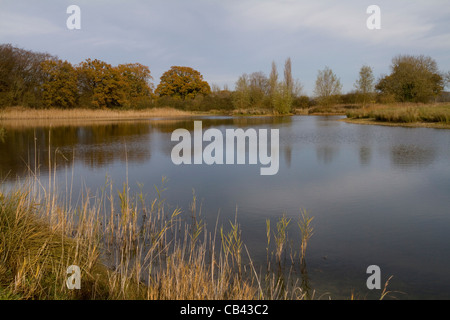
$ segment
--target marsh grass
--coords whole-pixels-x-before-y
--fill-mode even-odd
[[[377,122],[396,123],[403,124],[422,123],[450,125],[450,105],[446,104],[427,105],[413,104],[399,104],[395,105],[376,105],[365,108],[346,111],[346,114],[349,119],[370,119]]]
[[[306,255],[306,251],[307,245],[314,232],[313,230],[312,223],[313,217],[310,217],[308,213],[304,210],[301,210],[301,216],[298,221],[298,226],[300,230],[301,236],[301,240],[300,259],[302,264],[304,263]]]
[[[310,107],[304,110],[299,114],[320,115],[340,115],[348,113],[346,112],[351,112],[355,110],[358,110],[362,108],[362,106],[358,104],[335,104],[337,105],[329,106],[318,106]]]
[[[42,180],[31,169],[29,179],[0,193],[0,299],[182,299],[186,300],[225,299],[302,299],[306,296],[300,287],[287,288],[284,273],[262,275],[261,270],[253,262],[251,256],[241,238],[241,230],[237,218],[228,225],[217,227],[211,233],[204,222],[194,193],[190,211],[185,213],[180,208],[170,209],[163,196],[166,182],[163,178],[160,186],[155,187],[156,195],[149,201],[143,191],[132,193],[127,182],[117,191],[111,180],[107,179],[104,187],[94,193],[87,189],[83,190],[75,205],[71,203],[71,187],[60,188],[55,177],[57,163],[51,162],[48,181]],[[82,277],[80,290],[70,290],[66,287],[67,269],[71,265],[80,266]],[[278,246],[285,246],[286,221],[284,217],[277,224],[279,229],[276,235]],[[276,254],[279,260],[281,247]]]
[[[21,107],[7,107],[9,108],[0,109],[0,120],[13,120],[62,119],[69,119],[73,120],[80,119],[90,120],[97,119],[137,119],[149,117],[161,117],[184,116],[195,114],[193,112],[185,111],[172,108],[153,108],[138,110],[97,109],[78,108],[76,109],[33,109]]]

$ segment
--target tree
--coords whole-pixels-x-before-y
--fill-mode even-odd
[[[128,107],[143,107],[148,106],[152,103],[153,87],[149,68],[138,63],[132,63],[124,64],[114,67],[104,61],[88,59],[74,67],[69,62],[60,60],[46,53],[38,53],[17,48],[7,43],[7,45],[0,45],[0,106],[6,105],[11,106],[17,105],[37,107],[43,106],[48,107],[71,108],[79,105],[97,108]]]
[[[272,103],[275,111],[281,114],[286,114],[290,112],[292,108],[293,99],[290,90],[288,86],[285,82],[279,82],[274,93]]]
[[[430,57],[421,55],[420,56],[402,55],[392,58],[391,70],[391,74],[381,78],[375,87],[382,95],[393,95],[397,101],[404,102],[427,102],[432,98],[438,96],[442,91],[445,85],[443,77],[438,70],[436,61]]]
[[[235,92],[233,96],[233,106],[238,109],[244,109],[249,108],[251,104],[250,91],[249,78],[247,74],[242,74],[238,79],[235,86]]]
[[[236,108],[243,109],[251,107],[258,108],[265,108],[269,107],[269,98],[270,87],[269,80],[263,72],[259,71],[260,72],[254,72],[249,75],[245,73],[239,77],[235,85],[235,92],[233,96],[233,104]]]
[[[173,66],[160,77],[160,82],[155,91],[160,97],[165,96],[170,96],[184,100],[186,99],[194,99],[199,94],[206,95],[210,93],[211,91],[209,84],[203,80],[203,77],[200,72],[189,67]]]
[[[12,106],[14,105],[31,106],[39,106],[40,102],[40,97],[41,91],[36,89],[42,84],[42,75],[41,63],[46,60],[55,58],[46,53],[38,53],[14,47],[10,44],[0,45],[0,104]]]
[[[81,94],[81,101],[85,104],[89,105],[95,108],[107,108],[120,107],[126,103],[126,96],[125,91],[126,83],[117,68],[113,68],[110,64],[96,59],[95,60],[87,59],[78,66],[79,83]]]
[[[301,84],[296,80],[294,81],[292,74],[292,68],[291,59],[287,58],[285,62],[284,71],[284,80],[277,83],[278,73],[277,75],[276,65],[272,63],[271,77],[269,81],[271,90],[271,97],[272,105],[275,111],[282,114],[290,113],[293,107],[294,99],[298,97],[301,94],[302,88]]]
[[[443,86],[448,87],[450,86],[450,71],[448,71],[448,72],[444,74],[444,80],[445,85]]]
[[[117,70],[121,76],[124,87],[121,89],[124,91],[125,99],[125,103],[127,107],[147,106],[151,103],[152,99],[153,89],[153,84],[151,83],[152,77],[150,71],[148,67],[137,63],[130,63],[128,64],[121,64],[117,66]]]
[[[362,66],[359,73],[359,77],[356,81],[355,85],[354,85],[357,91],[359,97],[364,107],[368,101],[370,101],[371,97],[373,96],[374,90],[374,78],[372,68],[369,66],[365,65],[363,66]]]
[[[289,58],[287,58],[285,62],[284,75],[284,81],[287,89],[290,96],[294,94],[294,83],[292,75],[292,68],[291,59]]]
[[[268,95],[269,87],[269,81],[264,73],[260,71],[261,72],[254,72],[248,76],[248,80],[250,100],[251,105],[255,107],[265,107],[266,99]]]
[[[277,88],[278,82],[278,73],[276,65],[274,61],[272,63],[270,76],[269,77],[269,95],[271,100],[273,100],[274,95]]]
[[[45,60],[41,65],[44,80],[41,86],[42,94],[42,102],[45,107],[57,107],[67,109],[75,107],[78,96],[78,77],[75,69],[69,62],[60,60]]]
[[[341,94],[342,86],[340,80],[333,72],[329,67],[325,67],[324,70],[319,70],[318,75],[316,80],[314,92],[318,101],[320,105],[328,106],[337,103],[338,99]]]

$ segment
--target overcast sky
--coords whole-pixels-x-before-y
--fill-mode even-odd
[[[76,64],[87,58],[96,58],[115,65],[120,63],[137,62],[149,66],[156,85],[164,71],[175,65],[188,66],[198,70],[210,84],[227,85],[231,90],[240,74],[261,71],[269,75],[272,61],[276,62],[280,75],[286,58],[291,57],[293,75],[302,83],[306,94],[312,94],[318,70],[328,66],[341,78],[344,92],[352,90],[360,68],[364,63],[372,66],[376,77],[389,72],[389,67],[392,57],[399,54],[423,54],[433,57],[442,71],[450,71],[450,0],[415,0],[377,1],[355,0],[340,1],[332,0],[305,1],[299,0],[184,0],[131,1],[32,0],[0,0],[0,43],[9,43],[22,48],[35,51],[44,51]],[[65,23],[69,16],[66,12],[68,5],[78,5],[81,10],[81,30],[69,30]],[[381,8],[381,30],[369,30],[365,24],[370,15],[365,11],[373,3]]]

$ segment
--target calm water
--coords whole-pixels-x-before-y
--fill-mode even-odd
[[[84,185],[93,190],[104,186],[106,175],[110,176],[119,190],[128,173],[130,184],[138,189],[137,183],[142,183],[147,194],[154,195],[154,185],[159,185],[162,177],[167,177],[165,196],[168,202],[188,210],[194,190],[202,205],[202,213],[211,231],[218,220],[223,225],[237,217],[243,231],[243,239],[256,262],[265,261],[266,253],[265,221],[270,218],[273,224],[284,214],[293,218],[289,233],[293,241],[298,243],[297,219],[302,208],[314,216],[313,225],[315,232],[308,245],[307,266],[310,284],[316,291],[316,297],[328,293],[334,298],[348,298],[353,291],[363,297],[378,297],[380,292],[372,292],[366,288],[367,266],[375,264],[381,267],[382,284],[392,275],[389,290],[405,292],[394,295],[400,299],[450,299],[450,130],[419,128],[402,128],[348,124],[338,121],[339,117],[317,117],[297,116],[282,118],[252,118],[212,117],[194,118],[203,121],[203,130],[214,127],[223,131],[228,128],[280,129],[280,169],[276,176],[260,176],[259,171],[260,165],[173,165],[169,155],[175,143],[170,141],[171,132],[178,128],[193,129],[193,119],[161,119],[97,123],[93,125],[67,126],[12,127],[5,123],[7,138],[0,145],[0,176],[4,184],[12,183],[17,177],[25,174],[27,164],[34,168],[35,159],[40,165],[41,176],[45,176],[47,171],[49,130],[51,134],[52,155],[57,154],[57,174],[60,181],[70,180],[73,172],[75,190]]]

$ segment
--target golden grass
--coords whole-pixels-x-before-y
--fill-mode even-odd
[[[329,106],[317,106],[311,107],[304,109],[298,114],[319,115],[341,115],[345,114],[350,110],[360,109],[362,105],[354,104],[335,104],[337,105]]]
[[[47,119],[93,120],[110,119],[136,119],[160,117],[175,117],[192,115],[195,113],[171,108],[157,108],[138,110],[116,110],[102,109],[98,110],[94,109],[84,109],[80,108],[67,110],[61,109],[33,109],[21,107],[8,107],[10,108],[0,109],[0,120],[24,120]]]
[[[0,196],[0,298],[11,299],[167,299],[200,300],[303,299],[307,296],[301,286],[286,287],[284,276],[269,269],[265,277],[257,272],[246,247],[241,240],[241,230],[236,220],[227,230],[222,226],[219,231],[216,227],[213,233],[209,232],[196,209],[195,196],[189,215],[193,222],[189,224],[179,208],[168,211],[165,200],[161,198],[162,190],[157,188],[157,196],[148,204],[142,192],[131,196],[129,188],[125,183],[122,191],[116,192],[109,180],[103,190],[96,194],[85,192],[78,206],[72,206],[67,200],[68,195],[60,199],[57,182],[49,178],[49,186],[44,187],[44,182],[35,177]],[[70,290],[66,287],[67,269],[70,265],[80,266],[82,273],[81,290]]]
[[[405,104],[383,105],[374,105],[364,108],[356,110],[351,110],[346,113],[348,119],[343,119],[342,121],[361,124],[375,124],[392,126],[421,127],[439,128],[450,129],[450,105],[447,103],[440,103],[438,104]]]

